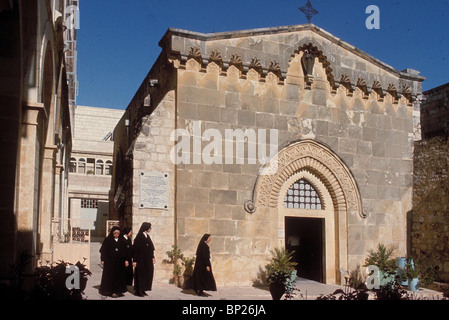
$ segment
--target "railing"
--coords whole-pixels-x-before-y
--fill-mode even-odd
[[[68,243],[72,242],[85,243],[90,243],[90,230],[91,222],[90,220],[70,219],[56,219],[52,221],[52,229],[53,243]]]
[[[52,240],[53,262],[61,260],[75,264],[79,261],[84,263],[88,269],[90,266],[90,227],[92,222],[88,220],[74,219],[56,219],[52,221]]]

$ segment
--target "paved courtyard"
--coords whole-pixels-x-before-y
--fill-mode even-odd
[[[91,264],[90,269],[93,274],[89,278],[85,292],[85,298],[88,300],[204,300],[271,300],[271,296],[268,290],[254,287],[218,287],[217,292],[206,292],[209,297],[200,297],[195,294],[193,290],[185,290],[172,284],[161,283],[156,281],[154,282],[152,291],[148,292],[148,296],[142,297],[135,296],[133,287],[128,287],[128,291],[123,297],[115,298],[107,297],[100,295],[98,291],[101,281],[102,269],[100,265],[99,251],[100,243],[96,242],[91,242]],[[300,290],[295,296],[294,300],[314,300],[322,294],[332,294],[336,289],[344,287],[338,285],[324,284],[307,279],[299,278],[296,282],[296,286]],[[437,299],[438,295],[441,299],[442,293],[426,289],[421,289],[417,296],[429,299]]]

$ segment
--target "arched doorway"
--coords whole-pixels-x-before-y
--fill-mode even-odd
[[[254,203],[256,207],[270,207],[272,214],[277,214],[275,227],[277,230],[272,233],[277,235],[272,246],[286,246],[294,244],[298,245],[297,238],[303,236],[313,243],[315,260],[306,261],[310,268],[319,268],[320,273],[308,276],[325,283],[341,283],[343,274],[348,270],[348,215],[355,215],[363,216],[360,196],[357,185],[349,169],[344,163],[330,148],[313,140],[301,140],[293,143],[281,149],[278,153],[263,169],[256,183]],[[301,199],[300,192],[302,187],[310,192]],[[295,200],[295,190],[298,194]],[[310,229],[316,230],[311,234]]]
[[[295,251],[294,258],[298,264],[298,276],[321,282],[337,282],[336,267],[339,263],[335,255],[338,242],[335,218],[335,211],[331,195],[326,186],[320,178],[313,174],[310,167],[304,167],[286,179],[279,191],[278,211],[279,219],[283,221],[285,248]]]

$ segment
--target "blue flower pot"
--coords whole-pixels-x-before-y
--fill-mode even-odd
[[[415,292],[419,291],[419,284],[420,286],[419,280],[418,278],[414,278],[412,279],[408,279],[408,286],[409,290]]]
[[[401,277],[405,274],[406,264],[407,261],[405,257],[400,257],[396,258],[398,266],[397,273],[398,276]],[[407,286],[408,284],[408,280],[406,279],[400,283],[403,286]]]

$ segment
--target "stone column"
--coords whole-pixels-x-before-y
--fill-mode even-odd
[[[53,145],[46,145],[43,150],[42,171],[41,178],[40,199],[39,222],[40,250],[40,264],[45,265],[52,261],[51,257],[52,253],[51,246],[51,225],[53,217],[54,208],[55,176],[55,167],[56,163],[55,159],[57,151],[57,146]]]
[[[54,211],[52,219],[57,219],[61,217],[62,215],[62,211],[64,207],[62,201],[63,203],[64,197],[64,180],[63,182],[64,166],[61,164],[56,164],[55,167],[55,175],[54,179],[55,183],[54,192]]]
[[[27,250],[33,256],[33,260],[29,268],[35,267],[35,262],[37,234],[37,220],[39,209],[40,162],[40,144],[43,137],[39,135],[40,123],[41,118],[46,119],[46,113],[43,103],[27,102],[23,103],[23,116],[22,120],[20,153],[18,161],[19,169],[18,177],[17,208],[17,247],[19,251]]]

